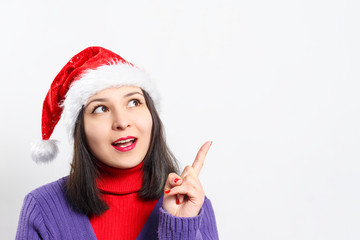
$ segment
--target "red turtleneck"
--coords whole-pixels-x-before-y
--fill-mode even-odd
[[[157,200],[145,201],[140,198],[138,194],[142,184],[142,178],[143,174],[142,167],[143,163],[141,163],[132,169],[118,169],[109,167],[105,167],[105,171],[97,181],[98,188],[101,190],[103,199],[110,208],[100,216],[95,216],[90,218],[90,221],[95,233],[96,237],[100,240],[104,239],[108,240],[113,239],[136,239],[156,204]]]

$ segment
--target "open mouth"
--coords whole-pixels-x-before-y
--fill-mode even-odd
[[[137,142],[137,138],[133,137],[128,137],[125,139],[123,138],[115,141],[115,142],[112,143],[112,146],[116,149],[123,152],[125,151],[129,151],[135,148]]]

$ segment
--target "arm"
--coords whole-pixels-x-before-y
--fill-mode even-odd
[[[167,212],[162,208],[160,208],[160,214],[158,232],[158,238],[162,240],[165,239],[179,239],[210,240],[215,240],[219,239],[216,224],[214,212],[211,204],[210,200],[205,197],[205,200],[199,213],[196,217],[176,217],[172,215]]]
[[[35,198],[30,193],[25,197],[19,220],[16,236],[16,240],[33,239],[47,239],[47,233],[42,214],[38,205]]]

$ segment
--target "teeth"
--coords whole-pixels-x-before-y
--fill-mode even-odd
[[[114,144],[122,144],[127,143],[132,141],[133,142],[136,140],[132,138],[132,139],[123,140],[115,142]]]

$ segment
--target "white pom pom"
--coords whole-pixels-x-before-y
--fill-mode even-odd
[[[40,141],[33,143],[31,149],[31,156],[33,160],[37,163],[44,163],[52,161],[56,156],[58,152],[57,141],[58,140],[40,140]]]

